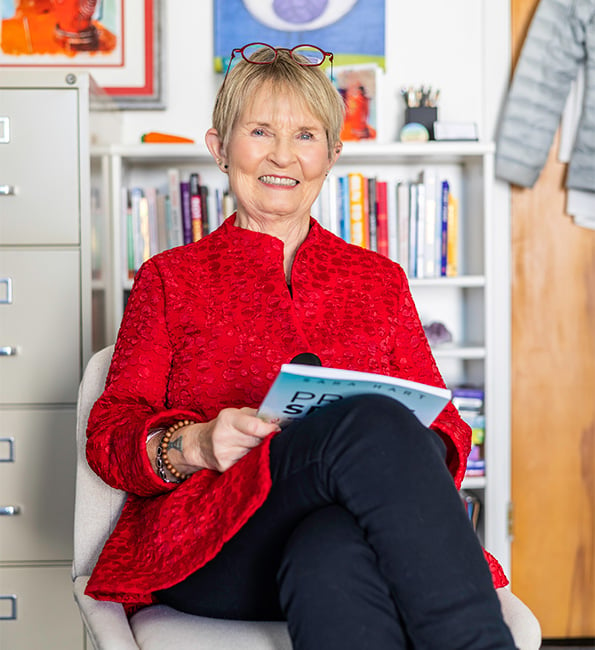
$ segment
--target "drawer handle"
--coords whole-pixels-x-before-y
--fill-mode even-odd
[[[0,457],[0,463],[5,462],[15,462],[15,438],[11,436],[12,437],[4,437],[0,438],[0,446],[5,442],[8,446],[7,453],[5,457]]]
[[[3,184],[5,185],[0,185],[0,196],[14,196],[16,193],[15,186],[13,185],[9,185]]]
[[[18,352],[17,348],[13,346],[0,346],[0,356],[16,356]]]
[[[5,285],[5,289],[4,296],[0,298],[0,304],[12,304],[13,298],[12,279],[8,277],[4,278],[0,278],[0,285]]]
[[[12,505],[8,506],[0,506],[0,516],[15,516],[20,514],[21,510],[20,506],[17,506]]]
[[[10,601],[10,615],[5,615],[0,612],[0,620],[17,620],[17,595],[0,595],[0,601]]]

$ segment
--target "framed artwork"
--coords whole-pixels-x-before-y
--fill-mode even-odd
[[[1,0],[0,67],[23,68],[64,68],[89,71],[100,86],[113,97],[119,106],[126,109],[164,109],[161,56],[162,36],[160,29],[161,0]]]
[[[324,50],[333,52],[335,65],[349,65],[365,63],[375,63],[384,69],[385,59],[385,0],[290,0],[214,0],[214,63],[216,71],[225,71],[232,50],[251,42],[264,42],[276,47],[292,48],[300,44],[313,44]]]
[[[377,64],[355,64],[348,66],[337,66],[334,70],[334,82],[345,103],[345,117],[341,134],[341,141],[378,140],[379,116],[379,108],[381,104],[378,100],[381,95],[381,70]]]

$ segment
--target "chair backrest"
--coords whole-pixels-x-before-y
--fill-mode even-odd
[[[86,458],[86,431],[89,414],[93,405],[103,390],[113,351],[112,345],[94,354],[87,366],[80,385],[78,397],[76,438],[77,450],[76,492],[75,501],[73,578],[90,575],[105,542],[115,526],[126,498],[126,493],[112,488],[102,481],[88,466]]]

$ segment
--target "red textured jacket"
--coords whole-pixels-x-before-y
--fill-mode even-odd
[[[89,418],[87,456],[91,468],[110,485],[130,493],[115,529],[104,546],[85,593],[95,598],[123,602],[129,611],[155,601],[151,593],[177,583],[211,559],[265,500],[271,485],[267,439],[224,473],[202,469],[180,485],[165,484],[155,475],[145,451],[148,430],[187,418],[197,421],[212,420],[223,407],[258,406],[282,364],[304,351],[317,353],[324,365],[397,376],[436,385],[443,385],[422,328],[402,268],[386,258],[347,243],[312,222],[311,230],[297,253],[291,273],[292,297],[286,284],[283,266],[283,242],[275,237],[235,227],[232,216],[218,230],[198,242],[159,254],[143,265],[136,278],[123,319],[104,393],[95,404]],[[458,487],[462,480],[470,444],[470,430],[450,404],[432,425],[448,445],[447,463]],[[495,559],[486,554],[496,588],[508,582]]]

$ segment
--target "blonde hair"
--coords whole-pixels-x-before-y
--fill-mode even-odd
[[[212,116],[213,126],[217,131],[225,150],[232,130],[239,119],[249,99],[253,97],[258,89],[267,84],[271,86],[273,91],[287,91],[303,102],[308,109],[323,125],[327,138],[329,157],[340,142],[340,136],[344,115],[344,101],[320,66],[304,66],[294,59],[287,50],[279,49],[275,60],[268,64],[256,64],[241,59],[228,74],[217,95]],[[251,56],[252,60],[270,61],[272,54],[271,50],[264,49]]]

